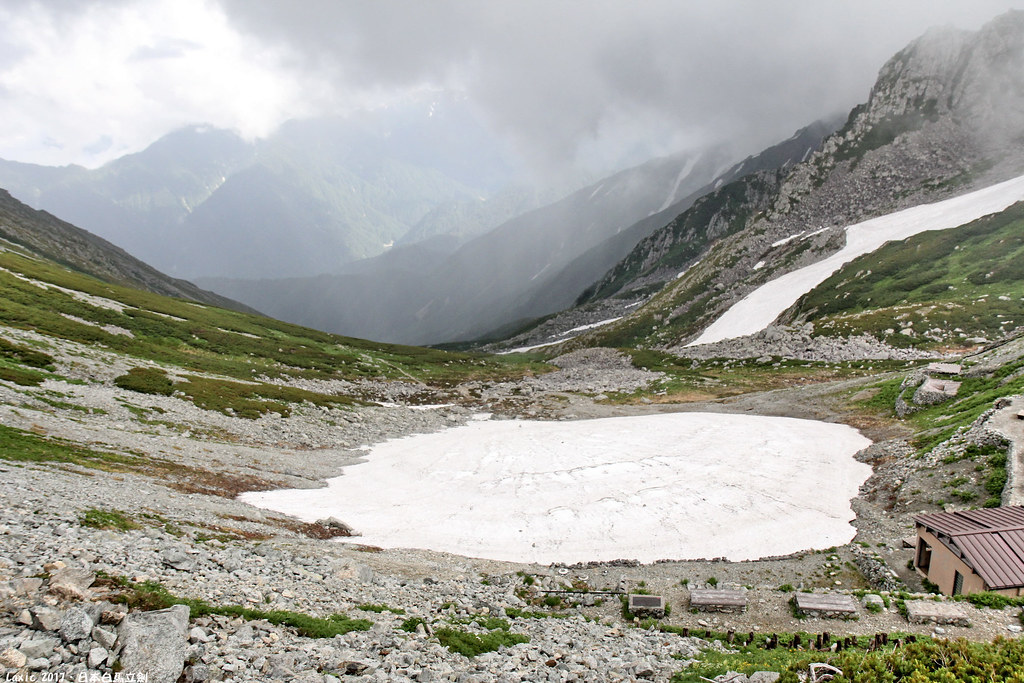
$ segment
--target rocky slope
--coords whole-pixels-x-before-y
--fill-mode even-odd
[[[38,255],[107,281],[131,286],[162,295],[182,298],[237,310],[253,311],[246,306],[228,298],[200,288],[190,282],[169,277],[103,239],[44,212],[34,210],[12,197],[7,191],[0,189],[0,238],[25,248]]]
[[[1012,11],[995,19],[975,33],[935,29],[909,45],[884,65],[866,103],[854,109],[843,128],[825,140],[820,150],[784,174],[759,178],[763,191],[751,192],[752,178],[718,191],[639,244],[633,253],[594,286],[593,292],[623,305],[646,300],[652,291],[660,291],[657,301],[630,311],[630,316],[594,336],[600,343],[673,345],[691,338],[729,305],[763,282],[830,254],[842,247],[842,234],[837,228],[899,209],[983,187],[1019,174],[1024,168],[1021,73],[1024,38],[1024,12]],[[713,245],[704,232],[719,239]],[[571,322],[578,325],[579,314],[572,315]]]

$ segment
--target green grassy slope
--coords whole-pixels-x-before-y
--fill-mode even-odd
[[[327,395],[280,385],[280,380],[315,379],[386,379],[420,383],[425,393],[471,379],[499,380],[545,369],[528,361],[378,343],[332,335],[258,316],[179,300],[107,283],[24,253],[0,250],[0,324],[41,333],[45,337],[91,345],[135,359],[141,365],[159,364],[180,378],[173,386],[204,407],[249,417],[270,411],[286,414],[288,402],[307,401],[317,404],[343,404],[359,398]],[[0,376],[27,384],[36,383],[48,374],[44,348],[37,349],[38,358],[23,346],[8,344],[0,349]]]
[[[889,243],[878,250],[852,261],[811,292],[800,299],[786,316],[791,320],[813,321],[818,334],[847,336],[867,332],[896,346],[928,348],[955,347],[972,338],[997,339],[1024,324],[1024,202],[956,229],[923,233],[904,241]]]

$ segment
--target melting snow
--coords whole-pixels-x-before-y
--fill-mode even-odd
[[[245,493],[242,501],[311,521],[333,515],[362,533],[359,542],[385,547],[422,548],[467,556],[543,564],[634,558],[647,563],[663,558],[727,557],[739,561],[848,543],[854,536],[850,501],[872,469],[851,456],[871,443],[850,427],[814,421],[746,415],[677,413],[568,422],[508,421],[475,422],[440,432],[398,439],[373,447],[364,462],[346,468],[324,488]]]
[[[888,241],[903,240],[925,231],[949,229],[960,226],[987,215],[1000,212],[1015,202],[1024,200],[1024,175],[968,194],[929,204],[920,205],[846,227],[847,244],[842,250],[819,262],[784,275],[763,285],[735,304],[688,346],[712,343],[726,339],[754,334],[771,324],[776,317],[852,259],[875,250]]]
[[[687,160],[686,164],[680,171],[676,178],[672,189],[659,209],[653,213],[657,213],[664,210],[676,201],[676,195],[684,178],[690,175],[699,159],[701,158],[702,154],[696,154]]]
[[[580,326],[567,330],[566,334],[588,330],[610,324],[621,319],[621,316],[597,322]]]

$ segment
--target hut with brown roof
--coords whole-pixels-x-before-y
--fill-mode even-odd
[[[915,517],[917,532],[917,543],[914,565],[920,575],[935,584],[947,595],[968,594],[981,591],[992,591],[1011,596],[1024,595],[1024,507],[1013,506],[986,509],[926,514]]]

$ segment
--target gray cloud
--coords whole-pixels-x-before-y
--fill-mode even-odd
[[[789,135],[794,129],[821,117],[845,111],[865,99],[877,72],[886,59],[933,24],[950,24],[972,29],[1019,2],[980,0],[967,4],[928,0],[836,2],[793,0],[764,3],[738,0],[710,3],[684,3],[671,0],[630,3],[601,0],[517,0],[513,2],[465,2],[458,0],[359,2],[312,0],[297,4],[265,0],[219,0],[235,26],[260,38],[287,45],[298,60],[294,67],[322,72],[340,95],[355,91],[401,89],[426,84],[464,89],[492,125],[535,158],[552,164],[573,159],[589,149],[627,145],[655,152],[697,140],[733,139],[749,151]]]

